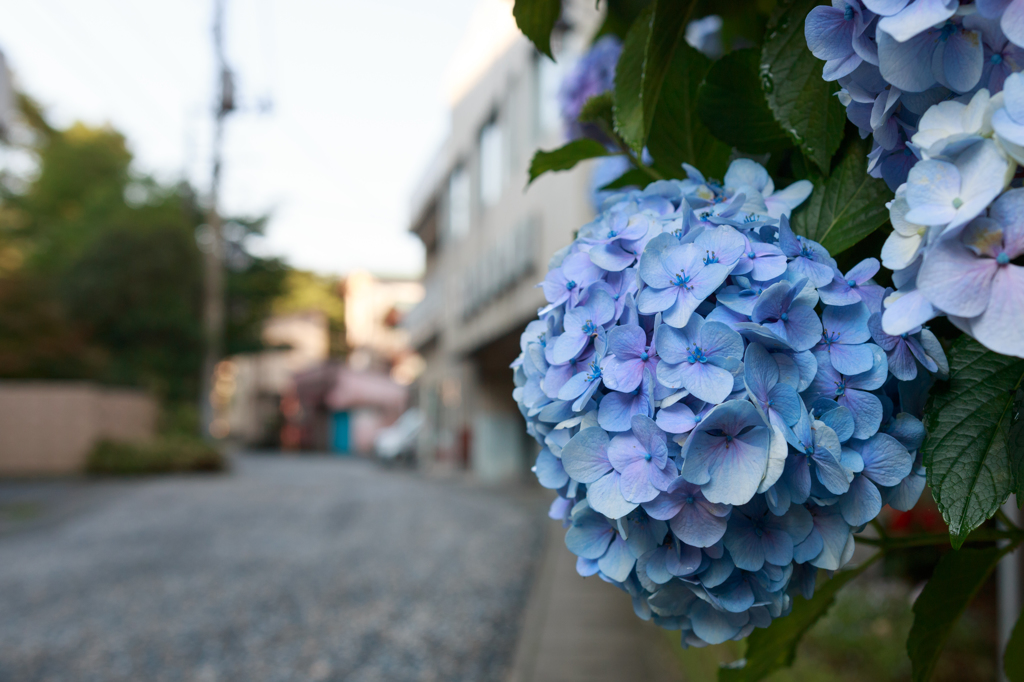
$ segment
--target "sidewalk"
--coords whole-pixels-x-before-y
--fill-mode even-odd
[[[679,682],[683,679],[664,631],[635,617],[629,596],[596,576],[584,579],[575,572],[575,557],[564,546],[564,531],[556,522],[550,522],[544,553],[526,608],[509,682]]]

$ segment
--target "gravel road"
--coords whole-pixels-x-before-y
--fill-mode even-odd
[[[510,664],[531,574],[541,550],[546,496],[519,489],[499,489],[426,479],[413,473],[384,471],[363,460],[239,457],[233,473],[224,476],[163,478],[127,483],[0,484],[0,502],[42,494],[42,503],[66,510],[53,521],[0,525],[0,682],[233,681],[483,681],[504,679]]]

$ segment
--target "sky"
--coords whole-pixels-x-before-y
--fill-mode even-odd
[[[252,246],[262,255],[281,255],[294,267],[338,274],[360,269],[388,275],[417,275],[422,267],[422,246],[407,230],[411,192],[447,133],[451,64],[466,36],[475,7],[489,0],[227,0],[226,37],[228,60],[236,75],[240,111],[228,118],[221,206],[226,215],[272,215],[265,237]],[[63,127],[78,119],[91,124],[109,123],[124,133],[136,158],[136,169],[170,182],[186,176],[204,192],[209,185],[213,106],[216,84],[211,32],[214,0],[0,0],[0,42],[18,87],[42,103],[52,122]]]

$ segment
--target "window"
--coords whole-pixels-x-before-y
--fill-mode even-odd
[[[554,62],[545,56],[536,53],[534,62],[536,90],[534,94],[534,117],[536,138],[542,138],[560,129],[561,123],[558,93],[564,70],[561,64]],[[567,55],[559,55],[560,60],[565,60]]]
[[[448,236],[457,239],[469,234],[471,218],[471,191],[469,174],[461,163],[460,164],[454,168],[449,177],[448,188],[448,219],[447,232]]]
[[[493,206],[500,200],[505,184],[504,137],[502,128],[495,117],[481,128],[479,140],[480,196],[481,204],[486,208]]]

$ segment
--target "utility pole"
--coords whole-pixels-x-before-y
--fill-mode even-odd
[[[214,373],[223,353],[225,320],[224,251],[222,231],[222,221],[218,208],[222,163],[222,150],[225,119],[235,108],[233,75],[227,63],[224,47],[224,20],[225,0],[214,0],[213,40],[219,86],[218,100],[214,113],[214,130],[212,150],[212,170],[209,203],[206,220],[210,238],[204,261],[204,287],[203,312],[205,347],[201,387],[202,425],[204,438],[217,438],[217,433],[212,429],[214,421],[214,405],[213,401]]]

